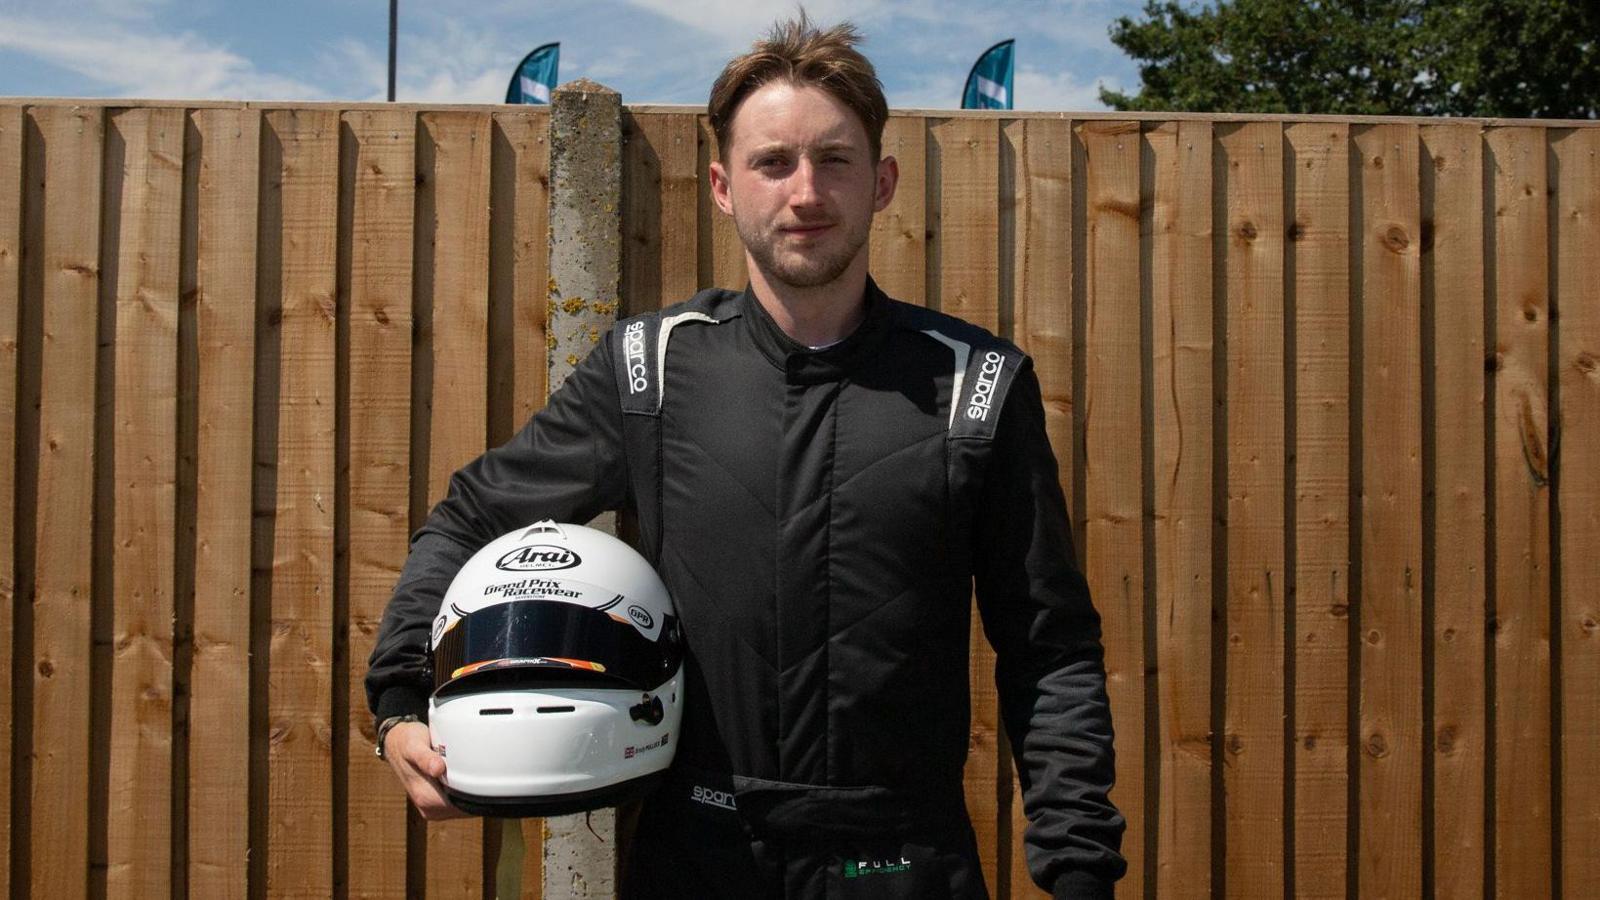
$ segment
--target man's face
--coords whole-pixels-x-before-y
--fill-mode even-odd
[[[835,281],[855,264],[865,266],[865,250],[872,216],[891,202],[898,170],[892,157],[874,162],[864,124],[846,105],[820,89],[778,80],[750,93],[736,109],[724,158],[711,163],[712,192],[720,209],[732,216],[738,233],[753,262],[769,280],[795,287],[818,287]]]

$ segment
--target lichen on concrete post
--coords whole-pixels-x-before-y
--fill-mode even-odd
[[[616,319],[621,270],[621,106],[619,93],[585,78],[562,85],[553,92],[550,125],[549,295],[548,323],[550,391],[554,391],[593,348]]]
[[[553,92],[550,111],[549,286],[547,331],[549,388],[553,393],[600,341],[617,318],[621,266],[621,94],[584,78],[562,85]],[[545,897],[612,898],[616,893],[616,823],[614,810],[545,819],[543,850],[543,888]],[[590,525],[615,534],[615,515],[607,514]]]

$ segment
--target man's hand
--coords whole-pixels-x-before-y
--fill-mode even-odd
[[[446,771],[446,761],[431,746],[428,726],[420,722],[403,722],[392,727],[385,736],[385,756],[411,801],[425,820],[437,821],[468,816],[451,804],[440,781]]]

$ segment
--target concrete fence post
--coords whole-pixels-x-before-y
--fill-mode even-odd
[[[581,79],[559,86],[552,94],[550,126],[548,386],[554,392],[617,320],[621,266],[621,226],[622,134],[620,93],[592,81]],[[543,863],[543,897],[612,898],[616,893],[616,821],[613,809],[545,820]],[[615,534],[615,514],[606,514],[590,525]]]

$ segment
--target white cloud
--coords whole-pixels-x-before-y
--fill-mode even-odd
[[[81,21],[101,22],[114,19],[126,22],[147,21],[164,9],[172,6],[172,0],[73,0],[72,5],[73,16]],[[63,4],[57,0],[7,0],[3,5],[8,13],[35,18],[48,18],[61,13]]]
[[[886,90],[890,108],[911,109],[950,109],[958,107],[963,85],[963,76],[950,69],[934,75],[922,75],[910,83]]]
[[[475,73],[436,72],[420,83],[410,81],[402,87],[397,84],[397,99],[404,102],[451,104],[462,103],[503,103],[506,89],[507,74],[497,69]]]
[[[387,98],[387,44],[378,47],[349,37],[330,44],[321,50],[317,61],[318,71],[324,74],[322,83],[335,83],[343,86],[342,96],[362,101],[381,101]]]
[[[532,46],[522,47],[523,39],[512,29],[485,23],[471,28],[455,18],[429,12],[420,28],[402,32],[398,48],[397,100],[404,102],[453,104],[460,103],[503,103],[508,80],[516,63]],[[386,56],[381,58],[369,50],[365,55],[379,66],[379,100],[383,94],[387,76]],[[562,80],[568,80],[569,62],[564,58]]]
[[[810,17],[821,25],[848,18],[860,27],[866,40],[861,48],[878,65],[892,107],[951,108],[958,106],[963,77],[974,59],[992,43],[1012,36],[1018,40],[1017,92],[1030,109],[1099,110],[1096,79],[1084,79],[1079,73],[1114,68],[1116,52],[1107,38],[1108,21],[1133,6],[1128,0],[1019,0],[977,5],[957,0],[810,0],[804,4]],[[707,37],[691,54],[720,61],[743,49],[775,20],[793,16],[798,6],[793,0],[625,0],[633,8],[656,14]]]
[[[115,24],[38,20],[0,16],[0,47],[70,70],[101,85],[112,95],[156,99],[320,99],[326,95],[322,90],[292,78],[259,71],[249,60],[187,31],[175,34],[150,33]]]
[[[1117,79],[1105,76],[1089,81],[1078,80],[1071,72],[1045,72],[1029,66],[1021,66],[1016,71],[1014,81],[1014,96],[1018,111],[1099,111],[1107,108],[1098,99],[1098,89],[1102,83],[1113,89],[1119,89]],[[958,109],[965,74],[949,70],[933,75],[926,75],[898,89],[890,90],[888,99],[893,108]]]
[[[1071,72],[1043,72],[1031,67],[1020,67],[1015,74],[1015,102],[1019,109],[1063,111],[1098,111],[1108,108],[1099,101],[1098,90],[1101,82],[1114,89],[1119,88],[1113,79],[1102,77],[1092,82],[1079,81]]]
[[[708,52],[741,49],[765,32],[776,20],[792,18],[801,4],[794,0],[626,0],[630,5],[653,13],[718,38],[723,46],[703,49]],[[878,18],[889,4],[884,0],[810,0],[803,5],[812,21],[826,25],[847,18],[859,24]]]
[[[387,81],[386,15],[372,0],[274,0],[269,10],[215,0],[0,0],[0,82],[8,93],[170,98],[383,100]],[[498,103],[516,60],[536,45],[556,39],[562,43],[561,81],[588,76],[622,92],[625,103],[701,103],[724,62],[800,6],[793,0],[482,0],[465,5],[409,2],[401,5],[398,100],[427,103]],[[1131,83],[1135,74],[1105,37],[1106,25],[1117,15],[1137,12],[1138,0],[1006,0],[981,6],[953,0],[804,0],[815,22],[855,21],[895,107],[954,108],[963,78],[976,55],[997,39],[1017,38],[1018,95],[1029,108],[1098,109],[1092,73],[1111,73]]]

